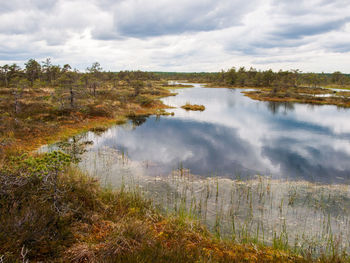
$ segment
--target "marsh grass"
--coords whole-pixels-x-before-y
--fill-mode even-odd
[[[116,152],[114,157],[104,153],[105,166],[101,169],[101,160],[98,156],[90,157],[99,159],[99,164],[94,171],[96,176],[109,173],[109,178],[105,181],[113,181],[114,187],[119,185],[116,173],[123,174],[124,182],[128,189],[138,188],[154,202],[155,206],[165,213],[181,218],[190,218],[206,225],[216,238],[222,240],[229,240],[242,244],[253,244],[272,247],[272,248],[298,254],[306,258],[321,259],[340,258],[344,261],[349,260],[350,230],[350,198],[349,185],[324,185],[301,181],[276,180],[268,177],[260,176],[247,180],[212,177],[205,178],[194,175],[180,163],[177,168],[168,176],[147,176],[137,163],[130,160],[126,163],[119,160],[119,165],[114,164],[114,168],[118,166],[117,170],[111,170],[110,162],[123,154]]]
[[[287,253],[298,254],[308,261],[318,260],[318,262],[349,262],[350,232],[350,194],[348,185],[328,185],[316,184],[304,181],[297,181],[279,180],[264,176],[257,176],[246,180],[225,178],[218,177],[213,174],[207,178],[194,175],[181,163],[168,175],[154,176],[153,169],[156,164],[149,162],[138,162],[131,160],[128,156],[128,152],[122,149],[112,149],[108,147],[85,152],[79,164],[80,168],[88,172],[91,177],[99,178],[100,183],[110,189],[119,189],[124,193],[137,193],[144,198],[151,200],[152,206],[168,218],[176,218],[177,222],[194,222],[205,225],[216,240],[242,245],[263,247]],[[92,138],[88,133],[84,139],[88,141]]]
[[[295,182],[275,180],[262,177],[247,181],[233,180],[222,178],[199,178],[176,170],[168,181],[174,190],[173,199],[168,203],[174,207],[173,212],[182,215],[184,209],[192,216],[196,217],[203,223],[207,224],[210,230],[218,237],[225,239],[231,239],[240,243],[253,243],[271,246],[275,248],[300,254],[309,257],[320,257],[324,256],[333,257],[349,253],[350,236],[349,227],[350,212],[349,193],[349,187],[341,185],[330,186],[318,185],[306,182]]]
[[[43,163],[39,160],[60,156],[53,152],[43,156],[23,158],[16,165],[0,171],[0,181],[2,185],[0,192],[0,210],[1,214],[0,235],[0,258],[1,262],[123,262],[241,262],[245,261],[256,262],[306,262],[301,257],[260,246],[244,245],[221,241],[214,237],[197,221],[192,219],[187,212],[187,200],[184,196],[178,211],[179,215],[165,215],[159,212],[152,202],[144,196],[144,191],[136,185],[131,185],[123,179],[118,191],[108,187],[102,188],[97,180],[86,175],[74,165],[66,165],[57,170],[52,170],[54,176],[49,180],[41,179],[51,162]],[[26,169],[33,166],[38,169]],[[51,198],[55,192],[56,198]]]

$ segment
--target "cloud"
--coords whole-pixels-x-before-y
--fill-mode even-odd
[[[339,19],[332,21],[328,21],[317,23],[295,23],[282,25],[279,29],[272,33],[272,35],[281,38],[286,39],[284,38],[291,39],[298,39],[307,36],[311,36],[320,34],[339,29],[344,26],[347,22],[349,20],[345,19]]]
[[[155,1],[149,0],[130,0],[128,1],[113,1],[100,7],[104,10],[108,9],[112,10],[113,18],[113,24],[109,35],[104,31],[99,28],[95,30],[93,35],[99,38],[106,39],[112,39],[119,35],[123,36],[140,38],[164,35],[179,34],[186,32],[191,32],[210,31],[241,24],[242,17],[250,11],[254,6],[256,1],[251,1],[235,0],[237,1],[225,0],[218,1],[214,0],[195,0],[191,1],[183,0],[174,1],[164,0]]]
[[[244,176],[259,174],[265,175],[269,174],[278,177],[330,183],[342,182],[350,180],[349,171],[350,165],[348,161],[350,156],[350,125],[346,121],[348,113],[346,110],[340,111],[334,106],[313,106],[316,110],[311,110],[309,105],[268,102],[258,102],[247,99],[237,90],[220,89],[220,92],[212,88],[205,89],[193,88],[179,91],[178,96],[165,98],[164,103],[176,107],[185,104],[189,97],[193,103],[206,105],[205,115],[199,112],[187,112],[180,108],[174,108],[175,117],[166,117],[158,119],[154,117],[148,118],[146,122],[134,129],[128,128],[115,127],[94,139],[93,151],[107,147],[122,150],[132,160],[140,163],[146,160],[155,170],[147,167],[145,172],[162,175],[168,174],[179,165],[190,169],[192,173],[207,176],[213,174],[235,178],[236,175]]]
[[[273,164],[278,164],[281,170],[281,174],[296,178],[307,180],[312,180],[320,182],[332,183],[345,180],[349,180],[349,178],[347,161],[349,157],[346,153],[337,151],[327,145],[322,146],[322,152],[318,148],[310,147],[312,146],[306,147],[302,144],[298,145],[299,141],[289,138],[283,138],[269,145],[263,147],[262,152],[263,155],[270,159]],[[296,145],[304,150],[304,153],[302,154],[296,150]],[[279,144],[279,147],[274,146]],[[332,164],[337,163],[337,166]]]
[[[258,169],[263,170],[264,166],[251,145],[239,137],[236,130],[222,126],[216,126],[209,123],[199,122],[184,122],[174,119],[166,118],[159,120],[153,117],[132,132],[117,128],[109,131],[109,136],[104,136],[100,138],[98,143],[93,146],[94,150],[106,146],[116,149],[125,149],[128,155],[131,160],[141,162],[146,160],[160,168],[161,174],[169,174],[176,165],[182,164],[184,168],[189,168],[191,172],[198,175],[209,176],[214,173],[220,176],[227,176],[235,178],[238,173],[243,176],[251,175],[255,175]],[[156,134],[154,131],[155,127],[163,132]],[[118,140],[114,139],[118,135]]]
[[[337,70],[349,72],[350,62],[350,2],[343,0],[300,0],[294,1],[280,0],[254,1],[232,0],[180,0],[176,1],[170,0],[98,0],[14,0],[4,2],[0,7],[0,62],[23,62],[31,57],[41,60],[47,55],[55,61],[66,61],[74,66],[83,68],[97,60],[107,69],[114,70],[131,69],[181,71],[217,71],[223,68],[242,65],[247,67],[254,66],[262,69],[299,68],[305,71],[333,71]]]
[[[0,6],[0,14],[4,14],[14,12],[20,10],[36,10],[40,12],[41,11],[50,11],[55,5],[57,1],[55,0],[13,0],[9,1],[3,1]]]

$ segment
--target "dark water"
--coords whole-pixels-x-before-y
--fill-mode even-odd
[[[204,176],[223,176],[231,178],[243,178],[254,175],[271,175],[278,178],[301,179],[314,182],[337,183],[350,183],[350,111],[332,106],[316,106],[301,104],[265,102],[251,100],[243,95],[240,90],[203,88],[197,83],[194,88],[176,90],[177,96],[163,99],[166,104],[178,107],[188,102],[192,104],[203,104],[207,109],[203,112],[188,112],[180,108],[169,110],[175,112],[175,116],[169,116],[142,118],[123,126],[116,126],[99,135],[89,133],[87,138],[95,143],[87,151],[96,155],[85,158],[84,166],[91,166],[97,156],[106,160],[110,152],[117,153],[118,157],[109,158],[103,168],[116,172],[161,175],[168,175],[171,171],[180,167],[189,169],[191,173]]]

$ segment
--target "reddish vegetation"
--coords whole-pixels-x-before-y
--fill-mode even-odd
[[[186,103],[186,104],[180,107],[188,111],[190,110],[195,111],[203,111],[205,110],[205,106],[203,105],[199,105]]]
[[[285,102],[291,102],[304,103],[326,105],[334,105],[342,107],[350,107],[350,98],[349,93],[344,92],[338,93],[333,92],[329,90],[323,89],[305,88],[301,88],[277,89],[258,89],[254,91],[248,91],[244,92],[246,96],[256,100],[264,101]],[[328,97],[319,97],[316,95],[323,95],[326,94],[332,95]]]

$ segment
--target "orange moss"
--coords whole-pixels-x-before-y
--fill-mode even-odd
[[[35,90],[26,90],[23,95],[22,101],[23,107],[21,114],[14,117],[9,113],[12,111],[11,104],[5,101],[11,101],[11,92],[6,90],[5,95],[9,96],[9,100],[4,100],[0,102],[0,112],[2,115],[0,119],[0,159],[21,152],[33,151],[41,145],[51,143],[68,138],[79,133],[87,131],[96,127],[108,127],[115,124],[120,124],[126,121],[128,116],[149,115],[154,114],[161,115],[167,113],[163,110],[168,107],[161,102],[158,98],[175,95],[169,91],[160,87],[156,87],[148,89],[143,89],[142,97],[150,103],[146,105],[142,105],[143,101],[139,101],[134,97],[130,96],[131,87],[122,87],[117,92],[106,87],[100,89],[101,94],[99,98],[90,99],[86,98],[79,101],[80,107],[74,111],[70,109],[66,112],[57,111],[58,105],[47,103],[46,98],[50,99],[54,89],[50,88],[46,88]],[[117,100],[124,96],[127,99],[123,101]],[[103,95],[105,93],[109,95]]]
[[[285,96],[280,96],[278,97],[271,94],[258,91],[250,91],[246,92],[243,92],[246,96],[252,99],[261,101],[284,102],[288,102],[303,103],[307,104],[328,105],[335,105],[341,107],[350,107],[350,100],[341,98],[333,97],[321,97],[303,96],[299,96],[297,97],[289,94]]]
[[[205,110],[205,106],[203,105],[191,104],[187,103],[184,105],[180,107],[188,111],[190,110],[195,111],[203,111]]]

